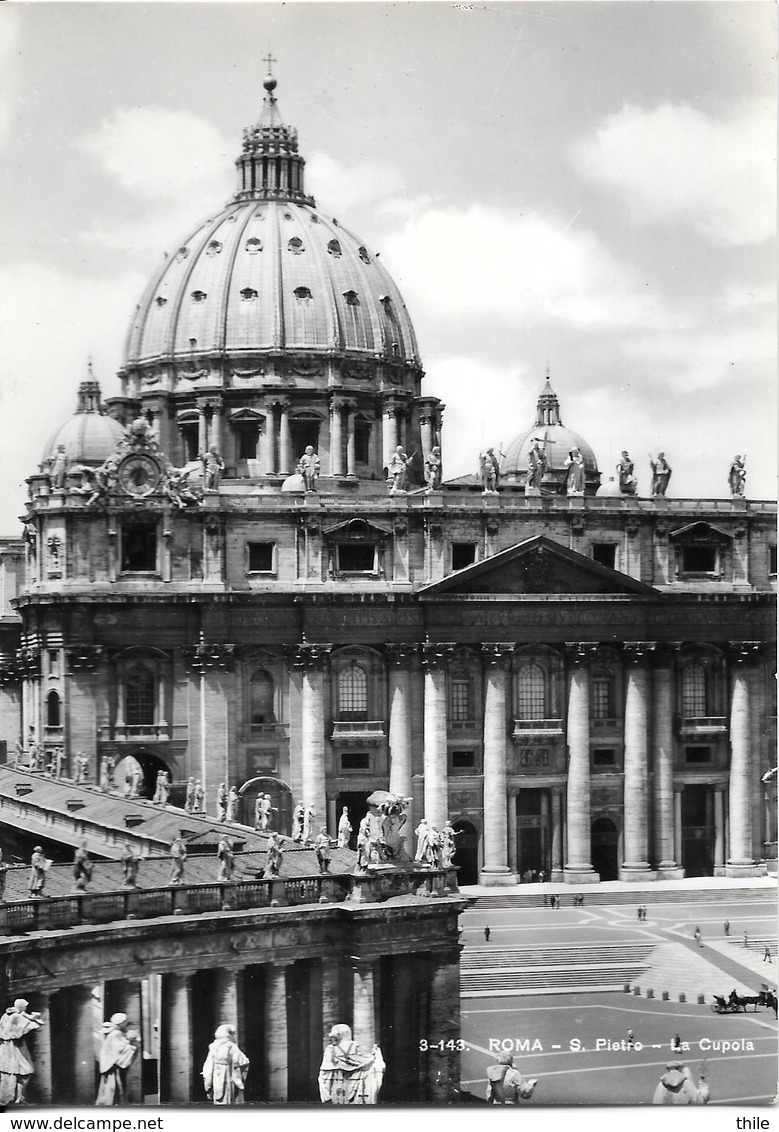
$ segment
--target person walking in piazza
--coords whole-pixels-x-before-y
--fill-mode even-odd
[[[218,845],[217,855],[219,862],[219,868],[218,881],[228,883],[231,881],[234,865],[234,856],[232,842],[226,834],[223,834]]]
[[[694,938],[698,946],[702,948],[703,947],[702,934],[700,929],[697,925],[694,932]]]
[[[127,1074],[139,1051],[140,1037],[136,1031],[129,1028],[128,1016],[123,1013],[115,1013],[102,1026],[103,1036],[98,1061],[100,1079],[95,1106],[102,1107],[124,1105],[127,1097]]]
[[[203,815],[205,812],[205,792],[200,780],[196,780],[195,784],[194,793],[193,812],[194,814]]]
[[[338,831],[338,848],[348,848],[351,835],[353,828],[349,820],[349,814],[348,807],[344,806],[339,820]]]
[[[186,784],[185,799],[185,811],[191,814],[194,812],[195,792],[195,781],[194,777],[189,777]]]
[[[215,1105],[221,1106],[243,1104],[246,1078],[250,1061],[237,1045],[235,1028],[231,1025],[223,1024],[216,1028],[213,1041],[209,1045],[206,1059],[201,1071],[207,1098]]]
[[[303,454],[300,458],[298,466],[303,477],[305,487],[305,491],[312,492],[317,491],[317,483],[320,472],[320,460],[312,445],[307,445]]]
[[[75,853],[73,869],[76,887],[79,890],[84,891],[92,876],[93,866],[86,847],[87,843],[84,838]]]
[[[228,795],[226,783],[222,782],[218,787],[217,796],[217,820],[221,822],[225,822],[227,818],[227,813]]]
[[[34,1072],[34,1062],[29,1050],[26,1039],[29,1034],[41,1029],[44,1024],[42,1016],[39,1012],[28,1012],[29,1003],[26,999],[18,998],[0,1017],[0,1109],[13,1105],[25,1104],[26,1092],[30,1079]]]
[[[320,874],[328,873],[330,868],[330,863],[332,858],[331,843],[326,827],[321,827],[320,831],[315,840],[314,844]]]
[[[171,845],[171,853],[172,865],[171,874],[169,882],[170,885],[178,885],[182,883],[184,875],[184,868],[187,855],[186,847],[182,837],[178,835],[174,839]]]
[[[766,944],[765,946],[763,960],[765,962],[772,962],[772,958],[771,954],[770,945]]]
[[[297,842],[301,842],[304,837],[305,808],[302,803],[298,803],[294,809],[292,817],[292,839]]]
[[[136,854],[134,847],[125,842],[122,851],[122,861],[124,877],[124,887],[131,888],[137,887],[137,877],[140,865],[140,859]]]
[[[726,919],[723,926],[723,931],[725,936],[728,937],[730,933],[730,922]]]
[[[43,850],[41,846],[35,846],[32,854],[30,863],[31,867],[29,883],[29,891],[31,897],[42,897],[44,893],[46,874],[52,862],[45,857]]]

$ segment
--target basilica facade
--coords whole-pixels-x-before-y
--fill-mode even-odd
[[[180,792],[191,775],[204,783],[210,808],[222,781],[239,788],[247,821],[259,793],[270,793],[283,831],[297,802],[312,807],[333,836],[344,806],[355,829],[377,787],[409,798],[410,829],[424,816],[439,829],[449,819],[458,831],[460,883],[501,884],[539,875],[570,881],[757,875],[776,867],[775,779],[776,719],[775,650],[776,530],[774,504],[744,498],[679,499],[603,481],[591,446],[567,426],[551,377],[539,378],[539,402],[489,477],[440,477],[443,404],[427,394],[413,326],[399,291],[377,257],[337,219],[321,214],[307,189],[296,131],[283,124],[270,77],[259,122],[244,132],[234,198],[165,257],[131,318],[119,395],[105,400],[91,373],[78,389],[75,416],[54,431],[37,472],[32,467],[23,538],[3,543],[4,606],[0,620],[0,725],[9,761],[64,747],[67,767],[86,756],[94,780],[107,760],[116,781],[140,763],[149,796],[162,768]],[[573,452],[581,465],[581,486],[570,490]]]

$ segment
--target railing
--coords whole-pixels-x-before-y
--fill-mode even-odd
[[[724,733],[726,730],[726,717],[722,716],[706,716],[704,717],[681,717],[679,721],[679,729],[682,734],[688,734],[695,735]]]
[[[171,739],[171,730],[168,724],[145,724],[141,725],[114,725],[110,739],[115,742],[132,741],[166,741]]]
[[[619,720],[615,717],[605,717],[597,718],[591,717],[591,726],[593,730],[614,731],[619,729]]]
[[[271,738],[284,738],[287,734],[287,725],[279,723],[265,723],[261,724],[252,724],[246,729],[248,734],[252,738],[258,738],[262,737]]]
[[[555,734],[562,734],[562,719],[515,719],[513,737],[521,737],[530,733]]]
[[[64,897],[46,897],[0,904],[0,937],[37,931],[56,930],[82,925],[97,925],[126,920],[165,917],[173,915],[339,903],[378,903],[400,895],[440,897],[457,892],[456,869],[415,869],[408,872],[321,875],[299,878],[266,878],[243,882],[171,886],[154,889],[126,889],[97,893],[86,892]]]
[[[332,735],[333,739],[355,736],[366,737],[384,737],[384,732],[383,720],[370,721],[356,720],[352,721],[340,720],[333,722],[333,730]]]
[[[450,732],[455,732],[478,733],[480,730],[480,721],[472,719],[467,720],[448,720],[448,728]]]

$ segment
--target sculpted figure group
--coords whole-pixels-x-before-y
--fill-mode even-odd
[[[427,821],[424,817],[416,828],[417,845],[415,859],[422,864],[437,868],[448,868],[452,866],[454,854],[456,849],[455,838],[461,835],[461,831],[454,829],[450,821],[446,821],[443,829],[439,831]]]

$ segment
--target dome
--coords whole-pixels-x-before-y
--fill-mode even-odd
[[[547,376],[544,387],[538,401],[536,421],[533,426],[510,442],[502,454],[500,462],[501,478],[508,482],[524,483],[528,468],[528,457],[535,440],[543,446],[547,462],[541,487],[556,491],[563,487],[567,474],[566,460],[572,449],[579,448],[584,461],[586,488],[586,494],[594,494],[600,483],[600,474],[595,456],[589,444],[577,433],[563,425],[560,416],[559,402]]]
[[[76,413],[57,429],[45,446],[41,458],[45,462],[52,458],[60,445],[64,445],[69,464],[76,463],[100,464],[114,451],[118,443],[125,436],[125,430],[118,422],[105,414],[101,405],[99,384],[93,380],[80,383],[78,397],[78,405]]]
[[[624,493],[621,491],[618,480],[614,477],[609,477],[605,484],[602,484],[598,491],[598,498],[608,497],[619,498],[624,498]]]

